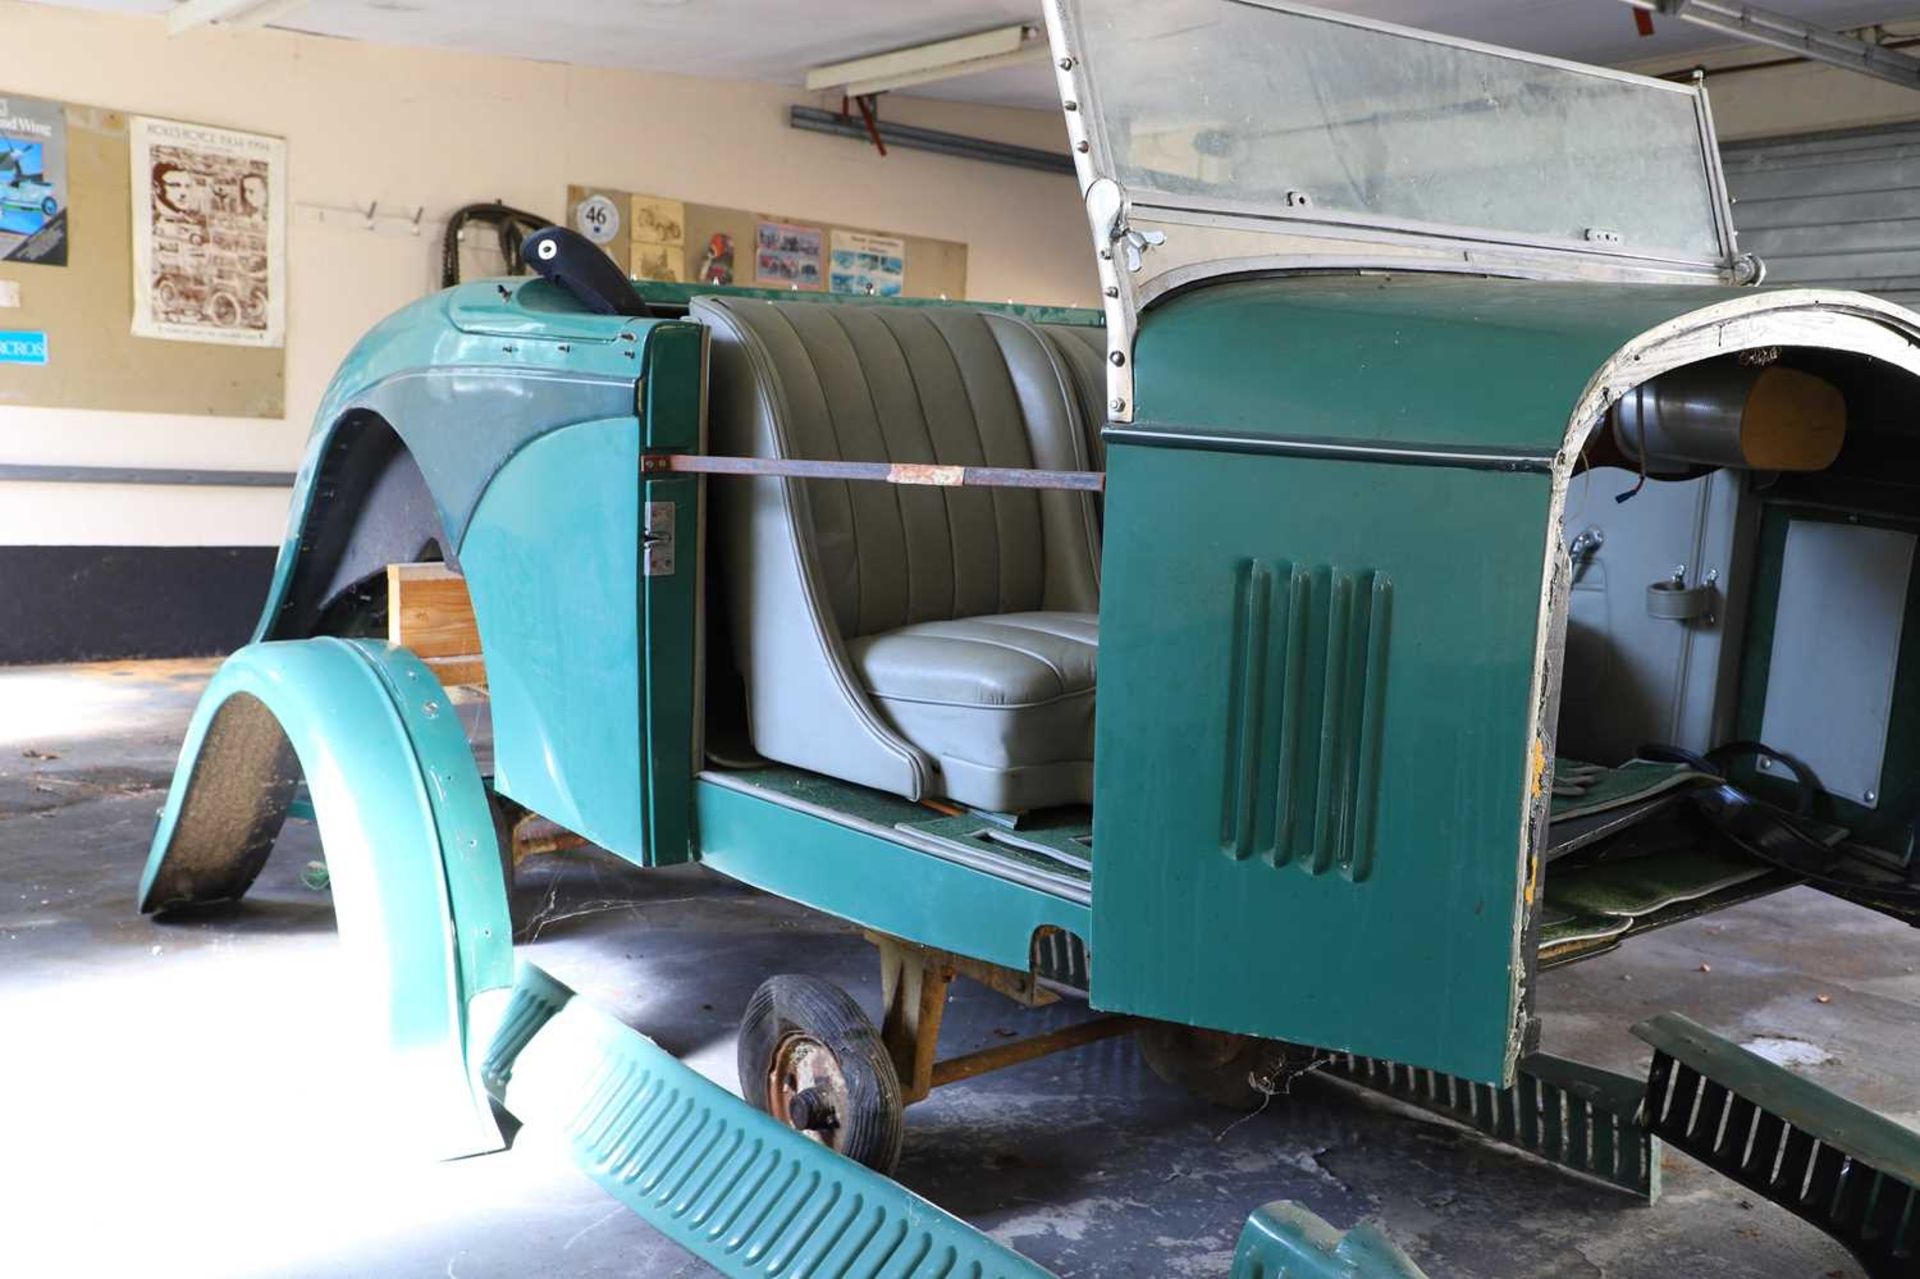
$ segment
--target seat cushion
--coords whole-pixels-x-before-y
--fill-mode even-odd
[[[1098,617],[1092,613],[1026,612],[924,622],[848,641],[849,658],[877,708],[904,738],[939,761],[946,795],[977,807],[1008,810],[1091,802]]]

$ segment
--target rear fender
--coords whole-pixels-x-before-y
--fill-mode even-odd
[[[443,688],[418,658],[380,643],[324,638],[250,645],[231,656],[214,676],[193,717],[142,880],[139,906],[150,913],[240,897],[263,867],[291,789],[304,772],[322,836],[349,978],[392,1057],[388,1075],[403,1112],[419,1116],[421,1138],[437,1153],[449,1157],[497,1149],[503,1142],[484,1089],[466,1063],[468,1036],[485,1039],[514,979],[506,888],[487,797],[464,733]]]

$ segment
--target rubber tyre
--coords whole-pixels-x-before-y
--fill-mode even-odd
[[[737,1066],[742,1093],[748,1102],[788,1126],[794,1126],[781,1097],[775,1095],[774,1073],[800,1052],[817,1056],[823,1049],[835,1078],[831,1129],[809,1131],[808,1136],[876,1171],[890,1173],[899,1159],[904,1136],[904,1102],[896,1070],[875,1027],[851,996],[835,984],[813,976],[781,975],[767,980],[752,994],[742,1018],[737,1047]]]
[[[1214,1105],[1241,1111],[1253,1109],[1267,1100],[1275,1084],[1311,1065],[1314,1055],[1310,1049],[1283,1041],[1269,1040],[1163,1022],[1151,1022],[1134,1032],[1139,1049],[1148,1067],[1158,1078]],[[1257,1086],[1255,1080],[1268,1084],[1268,1089]]]
[[[527,928],[531,912],[519,902],[515,891],[516,865],[513,853],[513,832],[516,824],[525,811],[517,804],[489,788],[487,794],[500,860],[513,936],[516,941],[524,939],[522,935]]]

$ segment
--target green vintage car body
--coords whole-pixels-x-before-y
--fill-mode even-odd
[[[535,969],[515,976],[477,770],[451,738],[445,693],[421,663],[368,642],[386,564],[443,556],[466,577],[488,668],[493,791],[642,867],[694,862],[884,934],[1077,990],[1096,1008],[1414,1067],[1505,1090],[1532,1044],[1537,969],[1617,944],[1622,934],[1800,881],[1771,864],[1697,883],[1604,936],[1549,910],[1556,746],[1579,573],[1568,506],[1617,405],[1668,373],[1749,355],[1838,384],[1879,466],[1920,373],[1920,317],[1858,293],[1752,287],[1756,266],[1735,252],[1703,92],[1445,42],[1285,5],[1049,6],[1050,33],[1100,266],[1104,313],[645,285],[656,315],[597,314],[551,279],[473,282],[416,303],[372,329],[341,368],[320,409],[257,640],[224,669],[195,720],[141,890],[149,912],[240,896],[259,869],[304,770],[334,866],[343,931],[384,927],[383,953],[432,952],[432,963],[393,963],[375,1002],[440,1100],[439,1149],[461,1153],[499,1144],[488,1097],[565,1115],[602,1182],[709,1257],[704,1237],[612,1121],[620,1095],[569,1110],[559,1057],[516,1079],[513,1062],[569,998]],[[737,554],[708,508],[719,484],[829,485],[840,481],[709,476],[673,467],[711,454],[709,423],[743,374],[713,349],[730,315],[781,315],[798,330],[856,305],[880,313],[983,317],[1000,331],[1093,333],[1106,475],[1097,564],[1100,671],[1090,804],[1015,817],[923,805],[946,791],[880,786],[717,749],[746,719],[719,698],[736,655],[709,602]],[[1408,187],[1388,182],[1347,198],[1223,199],[1269,140],[1190,122],[1184,153],[1144,60],[1194,58],[1180,24],[1197,15],[1243,46],[1250,23],[1328,61],[1412,49],[1493,101],[1510,66],[1534,96],[1628,95],[1675,137],[1642,180],[1686,189],[1645,216],[1603,183],[1550,193],[1546,208],[1587,200],[1621,225],[1472,229],[1396,206]],[[1721,564],[1752,581],[1723,619],[1683,619],[1699,666],[1729,673],[1679,723],[1694,750],[1760,731],[1789,511],[1815,506],[1899,531],[1917,526],[1905,485],[1872,489],[1847,464],[1753,496],[1740,527],[1769,530]],[[1898,882],[1920,794],[1891,780],[1920,743],[1919,677],[1903,643],[1888,732],[1885,801],[1824,797],[1822,813],[1872,834],[1881,876]],[[1249,1225],[1244,1274],[1280,1239],[1331,1274],[1404,1263],[1378,1240],[1342,1245],[1275,1210]],[[891,1185],[862,1183],[875,1204],[1012,1274],[1024,1265]],[[1581,138],[1580,102],[1562,120],[1502,133],[1526,165]],[[439,878],[409,885],[370,846],[410,824]],[[673,1069],[580,1011],[559,1018],[575,1044]],[[795,1134],[700,1092],[716,1131]],[[798,1138],[786,1156],[845,1180],[860,1171]],[[1666,216],[1693,229],[1643,249],[1635,228]],[[378,740],[409,767],[371,762],[348,741]],[[849,1255],[813,1273],[863,1273]]]

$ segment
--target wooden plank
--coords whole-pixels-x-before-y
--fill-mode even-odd
[[[423,658],[425,663],[443,686],[476,685],[484,686],[487,681],[483,660],[477,655]]]
[[[482,650],[469,594],[462,577],[439,563],[389,564],[388,569],[388,640],[409,649],[423,658],[476,657]]]

